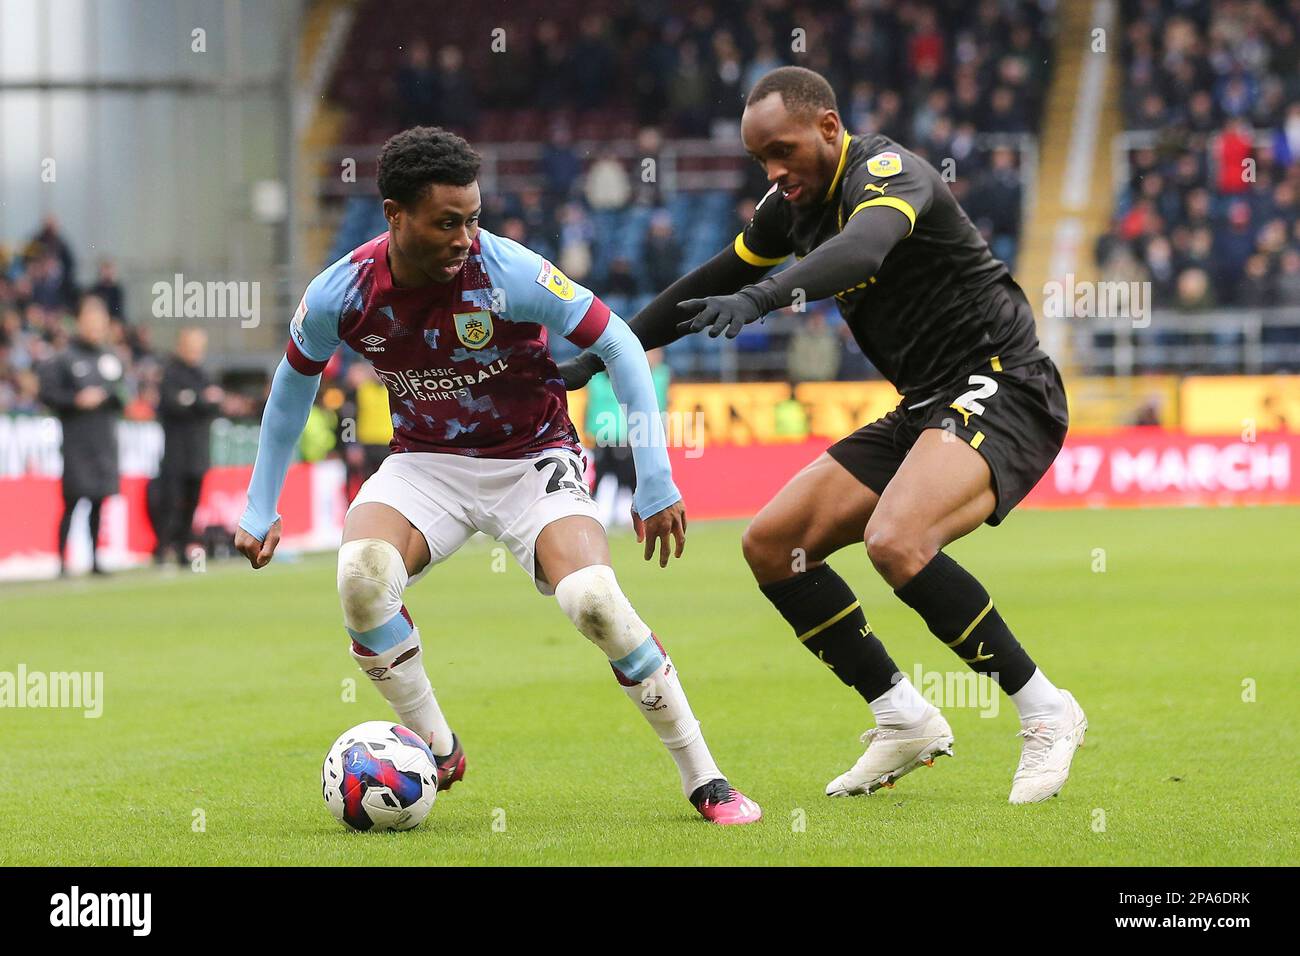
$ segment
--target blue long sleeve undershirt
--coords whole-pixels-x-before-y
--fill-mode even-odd
[[[661,415],[652,375],[641,344],[625,322],[615,314],[611,314],[608,325],[590,348],[604,361],[615,396],[627,411],[629,443],[638,480],[632,501],[639,516],[647,518],[672,505],[681,497],[672,479]]]
[[[262,542],[279,515],[276,510],[282,488],[298,442],[307,422],[320,381],[321,375],[306,376],[292,368],[287,358],[282,358],[273,378],[270,394],[263,413],[256,459],[248,490],[247,505],[238,526]]]

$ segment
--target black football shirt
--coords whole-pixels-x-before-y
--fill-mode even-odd
[[[980,367],[1011,368],[1046,358],[1039,346],[1032,309],[1005,264],[996,258],[932,165],[883,135],[857,137],[845,134],[839,167],[823,202],[803,207],[788,203],[775,186],[759,203],[753,217],[735,241],[735,252],[752,265],[775,265],[793,253],[802,258],[839,233],[849,219],[866,208],[886,206],[907,217],[912,230],[888,252],[875,275],[864,275],[859,283],[834,295],[838,306],[863,354],[908,399],[925,398],[950,382]]]

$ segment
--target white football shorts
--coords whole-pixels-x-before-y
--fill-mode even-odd
[[[454,553],[479,530],[504,544],[543,595],[554,594],[554,582],[546,582],[535,562],[535,543],[542,529],[555,520],[574,515],[587,516],[598,522],[598,511],[587,489],[584,458],[563,448],[549,449],[534,458],[497,459],[435,453],[408,452],[391,454],[361,488],[348,510],[370,501],[392,506],[426,537],[431,563],[410,581],[416,580]]]

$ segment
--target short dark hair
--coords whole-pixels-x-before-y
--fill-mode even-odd
[[[750,106],[775,93],[779,93],[787,111],[794,115],[806,116],[824,110],[838,110],[835,94],[827,80],[820,74],[812,70],[795,66],[784,66],[768,72],[755,85],[748,95],[746,106]]]
[[[377,169],[377,183],[381,196],[407,206],[415,204],[430,185],[441,184],[467,187],[476,180],[482,159],[464,138],[441,128],[420,126],[408,129],[389,138],[381,149]]]

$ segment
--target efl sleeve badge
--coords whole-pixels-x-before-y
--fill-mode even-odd
[[[878,154],[868,159],[867,165],[868,172],[877,177],[890,177],[902,171],[901,156],[895,151],[886,151]]]

